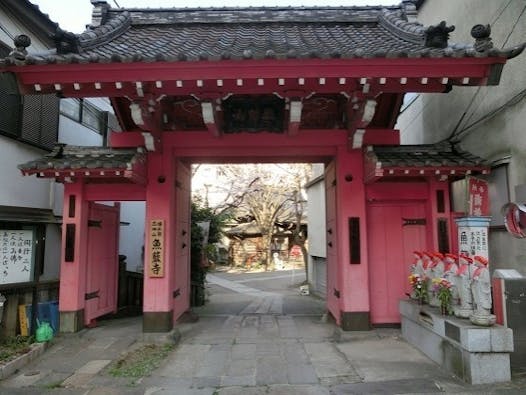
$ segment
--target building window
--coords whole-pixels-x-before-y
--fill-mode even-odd
[[[81,122],[81,102],[79,99],[67,98],[60,101],[60,113],[65,116],[77,122]]]
[[[30,144],[50,151],[54,146],[58,139],[59,100],[55,94],[45,94],[43,95],[26,95],[22,96],[23,103],[22,124],[19,137],[20,140]]]
[[[16,81],[13,75],[8,73],[0,73],[0,115],[0,133],[12,137],[18,137],[20,127],[21,97],[18,92]]]
[[[73,99],[70,98],[66,99],[62,99],[60,103],[60,113],[65,116],[105,136],[108,126],[108,113],[99,109],[99,108],[88,102],[82,99]]]
[[[0,58],[4,58],[8,56],[10,53],[12,49],[7,45],[4,42],[0,41]]]
[[[0,133],[7,136],[43,149],[51,150],[57,140],[58,134],[58,110],[59,100],[54,94],[46,95],[20,95],[17,86],[16,81],[13,75],[9,73],[2,73],[0,76],[0,115]]]
[[[411,106],[418,98],[420,95],[417,93],[411,92],[407,92],[409,93],[405,93],[404,96],[403,102],[400,111],[400,113],[404,112],[407,108]]]

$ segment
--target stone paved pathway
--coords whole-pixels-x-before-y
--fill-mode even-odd
[[[298,290],[289,284],[278,291],[278,281],[289,281],[287,276],[264,279],[225,277],[214,275],[209,278],[213,301],[198,311],[201,317],[198,322],[180,324],[181,340],[174,350],[152,374],[135,382],[128,378],[116,378],[109,376],[105,368],[112,361],[142,344],[141,321],[137,318],[102,322],[99,327],[68,336],[62,335],[39,359],[8,379],[0,382],[0,394],[25,394],[116,395],[120,394],[147,395],[323,395],[439,393],[505,394],[526,393],[526,380],[519,379],[509,383],[491,386],[468,386],[440,370],[436,365],[402,339],[398,329],[381,329],[368,332],[343,333],[333,324],[322,319],[323,302],[314,298],[298,296]]]

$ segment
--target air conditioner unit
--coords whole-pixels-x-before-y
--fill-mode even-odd
[[[498,269],[494,271],[493,278],[494,311],[497,318],[497,323],[512,329],[513,330],[514,352],[510,354],[510,364],[513,369],[526,370],[526,277],[523,277],[518,271],[514,270]]]

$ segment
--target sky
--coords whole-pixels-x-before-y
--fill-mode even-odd
[[[229,7],[242,6],[337,6],[368,5],[388,5],[399,4],[402,0],[258,0],[192,0],[191,2],[180,0],[106,0],[114,9],[118,6],[125,8],[162,8],[185,7],[220,7],[225,6]],[[61,0],[29,0],[34,4],[38,5],[42,12],[48,14],[51,20],[58,23],[62,29],[76,33],[84,31],[85,25],[91,23],[91,18],[92,6],[89,0],[70,0],[66,2]]]

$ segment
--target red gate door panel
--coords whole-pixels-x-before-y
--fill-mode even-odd
[[[88,232],[88,251],[86,285],[86,299],[84,319],[86,326],[96,318],[117,310],[118,274],[118,236],[120,216],[119,206],[108,206],[90,202]]]
[[[174,318],[175,320],[190,307],[190,242],[190,235],[191,227],[190,220],[191,171],[189,167],[181,162],[177,162],[176,216],[176,232],[175,239],[176,245],[175,249],[176,253],[175,272],[175,290],[176,296],[174,300]]]
[[[328,310],[339,324],[340,320],[339,288],[338,279],[338,267],[337,244],[336,199],[336,175],[334,161],[326,166],[325,175],[326,211],[326,240],[327,244],[326,251],[327,273],[326,301]]]
[[[410,292],[408,282],[409,266],[413,259],[412,251],[417,250],[425,250],[426,244],[425,204],[421,203],[380,203],[368,205],[368,215],[370,283],[371,320],[373,324],[400,323],[398,301]]]

